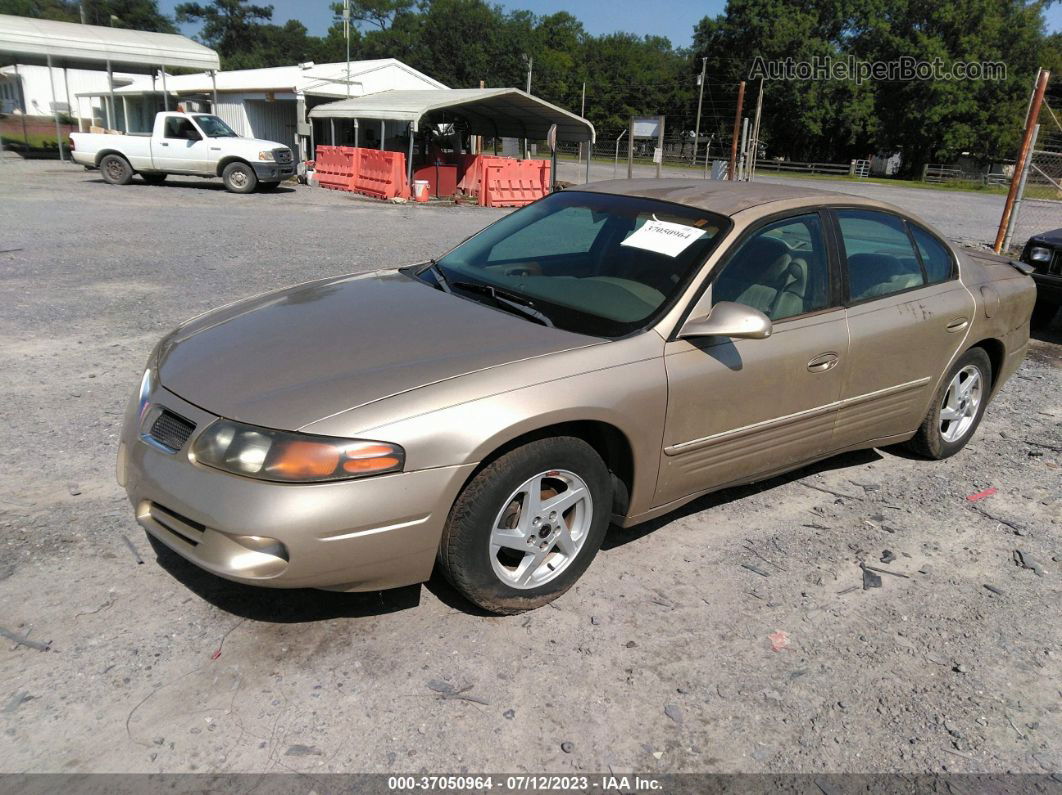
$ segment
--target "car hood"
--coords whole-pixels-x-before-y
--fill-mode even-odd
[[[272,428],[294,430],[327,416],[448,379],[517,361],[602,342],[596,338],[550,328],[466,299],[447,294],[398,271],[390,270],[315,282],[242,301],[196,318],[177,329],[160,347],[158,374],[162,385],[184,399],[220,416]]]
[[[1055,246],[1062,246],[1062,229],[1056,229],[1035,235],[1030,239],[1034,242],[1043,242]]]

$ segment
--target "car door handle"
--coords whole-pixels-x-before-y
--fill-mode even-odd
[[[807,369],[811,372],[824,372],[829,370],[836,366],[839,360],[839,355],[832,352],[827,352],[817,356],[808,362]]]
[[[213,151],[221,151],[221,147],[210,147],[210,150]]]
[[[961,331],[967,327],[969,320],[964,317],[959,317],[952,320],[947,324],[946,329],[949,333],[953,333]]]
[[[169,143],[167,142],[160,142],[160,146],[169,146]]]

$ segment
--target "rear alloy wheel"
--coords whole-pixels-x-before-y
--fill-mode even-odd
[[[943,459],[953,455],[963,448],[972,436],[983,416],[991,392],[992,374],[991,363],[983,348],[973,348],[960,357],[939,389],[929,413],[913,439],[908,442],[908,448],[931,459]]]
[[[226,189],[233,193],[246,194],[253,192],[257,186],[258,180],[253,168],[248,164],[240,162],[234,162],[225,167],[222,176]]]
[[[99,166],[102,178],[109,184],[120,185],[126,185],[130,183],[133,177],[133,169],[125,158],[119,155],[111,154],[103,157]]]
[[[512,614],[542,606],[564,593],[586,570],[600,546],[610,521],[612,496],[609,471],[597,452],[585,441],[570,436],[536,440],[503,455],[479,472],[458,497],[444,531],[439,553],[440,568],[449,581],[473,604],[495,613]]]

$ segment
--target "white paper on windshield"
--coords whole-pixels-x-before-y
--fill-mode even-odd
[[[704,230],[681,224],[651,219],[620,244],[624,246],[630,246],[672,257],[676,257],[697,240],[706,235]]]

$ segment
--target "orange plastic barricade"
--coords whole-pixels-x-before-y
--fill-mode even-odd
[[[316,146],[316,174],[319,184],[323,187],[336,190],[351,190],[360,150],[352,147],[324,146]]]
[[[484,206],[495,207],[521,207],[540,199],[549,192],[550,182],[550,165],[548,161],[526,160],[520,161],[508,159],[505,163],[487,162],[483,167],[483,173],[479,195],[479,203]]]
[[[405,166],[406,161],[404,153],[367,149],[359,149],[358,165],[350,190],[379,199],[389,199],[397,197],[410,199],[410,187],[407,182]]]

